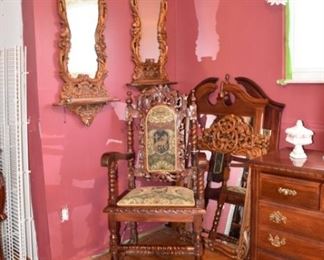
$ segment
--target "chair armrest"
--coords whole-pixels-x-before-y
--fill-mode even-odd
[[[101,166],[106,167],[107,167],[108,175],[108,193],[109,191],[108,205],[116,205],[117,201],[118,193],[118,182],[117,184],[118,176],[118,161],[123,160],[130,160],[135,158],[135,154],[133,153],[108,152],[108,153],[103,154],[101,158]]]
[[[129,153],[111,152],[106,152],[108,153],[104,153],[101,157],[101,166],[105,167],[109,167],[110,166],[112,162],[116,162],[120,160],[128,160],[136,158],[134,153]]]

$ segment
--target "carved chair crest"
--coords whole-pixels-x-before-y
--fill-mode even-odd
[[[186,150],[189,141],[188,138],[189,127],[188,125],[191,120],[196,118],[196,105],[191,105],[188,110],[187,98],[185,95],[181,95],[176,91],[171,89],[167,86],[160,85],[142,92],[139,96],[136,104],[133,104],[131,95],[129,92],[127,118],[130,126],[134,129],[139,129],[138,138],[138,143],[137,162],[134,171],[135,175],[155,179],[173,181],[188,174],[185,172]],[[134,145],[134,139],[130,136],[129,150],[132,150]],[[133,134],[131,129],[129,129],[129,135]]]

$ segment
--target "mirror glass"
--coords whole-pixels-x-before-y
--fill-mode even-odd
[[[71,45],[69,54],[68,65],[68,70],[72,77],[77,77],[78,74],[86,74],[90,76],[88,77],[94,78],[98,68],[97,63],[97,55],[95,51],[95,34],[97,25],[98,17],[98,0],[66,0],[67,16],[68,21],[71,33]]]
[[[158,37],[157,32],[157,28],[159,19],[160,5],[160,0],[139,0],[139,14],[141,19],[142,31],[142,35],[140,53],[143,62],[148,59],[153,59],[156,63],[159,58],[159,46],[157,38]]]

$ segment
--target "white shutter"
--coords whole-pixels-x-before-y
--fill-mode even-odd
[[[6,204],[5,211],[8,217],[5,221],[1,223],[3,250],[6,259],[24,259],[28,258],[34,260],[38,259],[34,222],[33,218],[30,188],[28,161],[27,131],[26,82],[26,63],[25,52],[22,47],[3,49],[0,50],[0,116],[0,148],[3,150],[0,158],[0,168],[4,176],[6,192]]]

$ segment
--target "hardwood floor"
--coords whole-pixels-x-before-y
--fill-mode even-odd
[[[169,242],[171,237],[173,241],[179,241],[179,245],[183,243],[178,239],[177,238],[175,232],[171,230],[173,229],[167,228],[164,229],[160,230],[144,237],[139,240],[143,243],[157,243],[158,240],[158,242],[166,245],[168,240]],[[127,256],[122,260],[192,260],[195,258],[192,256],[172,256],[174,257],[168,256]],[[203,258],[203,260],[226,260],[230,259],[230,258],[216,252],[211,252],[207,250],[206,249]],[[110,259],[109,254],[94,258],[96,260],[106,260]]]

